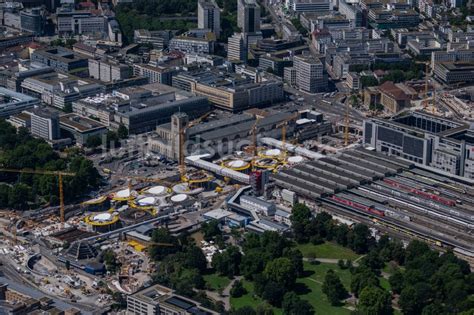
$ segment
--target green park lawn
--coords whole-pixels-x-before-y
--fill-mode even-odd
[[[245,306],[250,306],[256,310],[257,306],[264,302],[263,301],[260,297],[259,297],[254,294],[254,286],[252,282],[246,280],[242,280],[242,283],[247,292],[242,296],[238,298],[230,297],[230,301],[232,308],[237,309],[241,308]],[[275,315],[279,315],[282,313],[281,309],[275,308],[274,309],[274,313]]]
[[[300,297],[312,304],[317,314],[340,315],[347,315],[351,313],[350,309],[345,306],[332,306],[329,302],[326,296],[322,291],[322,285],[327,272],[330,268],[340,277],[341,281],[348,291],[350,290],[351,274],[348,269],[341,270],[336,264],[326,263],[312,264],[304,261],[305,276],[301,278],[297,279],[296,290]],[[263,301],[257,296],[255,296],[253,283],[243,279],[243,284],[248,293],[239,298],[230,298],[230,303],[235,310],[245,306],[249,306],[256,308]],[[391,289],[387,279],[380,277],[380,283],[383,288]],[[281,309],[274,308],[275,314],[281,314]],[[340,257],[334,257],[337,259]]]
[[[341,281],[348,291],[350,287],[351,276],[350,271],[346,269],[342,270],[335,264],[319,263],[321,264],[312,264],[305,262],[304,265],[305,272],[307,273],[306,277],[297,280],[297,290],[302,299],[309,301],[313,306],[317,314],[332,314],[336,315],[343,314],[350,314],[350,310],[346,308],[338,306],[332,306],[325,295],[322,291],[322,285],[327,271],[331,269],[340,277]]]
[[[206,283],[211,289],[216,291],[220,289],[219,288],[223,289],[228,286],[231,280],[228,277],[222,276],[217,275],[216,273],[211,273],[213,274],[208,274],[203,276],[204,279]]]
[[[351,250],[331,242],[326,242],[319,245],[314,245],[310,243],[304,244],[298,244],[297,248],[301,251],[304,257],[308,257],[313,255],[317,258],[336,259],[355,260],[361,256],[355,253]]]

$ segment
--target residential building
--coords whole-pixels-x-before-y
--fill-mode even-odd
[[[260,31],[260,7],[255,0],[238,0],[237,5],[238,3],[237,15],[238,13],[237,20],[237,24],[240,29],[242,33],[255,33]]]
[[[324,66],[321,60],[315,58],[310,56],[295,56],[293,59],[293,66],[296,71],[296,86],[300,89],[306,92],[313,93],[321,92],[327,90],[328,86],[328,77]]]
[[[32,108],[40,104],[40,100],[38,98],[32,97],[28,95],[12,91],[6,88],[0,87],[0,118],[7,118],[12,115],[18,114],[27,109]]]
[[[130,78],[132,73],[130,66],[116,62],[111,61],[90,59],[88,61],[89,75],[93,78],[105,82],[112,82],[119,81]]]
[[[88,59],[83,56],[79,55],[68,49],[63,47],[52,47],[50,48],[42,49],[38,49],[34,51],[31,55],[31,61],[41,63],[50,67],[57,71],[66,72],[77,69],[82,68],[87,68],[88,64]]]
[[[160,285],[154,285],[127,296],[127,306],[126,315],[143,315],[166,314],[186,315],[189,314],[199,314],[218,315],[219,313],[208,309],[204,307],[199,303],[195,301],[176,294],[173,289]]]
[[[37,108],[30,111],[29,112],[31,120],[31,135],[39,137],[43,139],[52,141],[60,138],[59,116],[58,112],[52,111],[45,108]]]
[[[198,0],[198,28],[203,29],[210,29],[214,33],[217,38],[220,36],[221,29],[220,22],[220,9],[215,1],[216,0]]]

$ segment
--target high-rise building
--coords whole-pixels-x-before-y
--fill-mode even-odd
[[[41,109],[37,108],[32,110],[30,114],[31,120],[31,134],[38,137],[42,138],[46,140],[55,140],[60,138],[60,132],[59,117],[58,113],[45,109]]]
[[[243,33],[254,33],[260,31],[260,7],[255,0],[238,0],[238,25]]]
[[[294,60],[294,67],[296,71],[296,84],[298,88],[302,90],[310,93],[314,93],[321,92],[327,90],[328,86],[328,77],[323,64],[320,60],[310,56],[295,56],[293,62]]]
[[[235,34],[228,38],[228,52],[227,56],[228,60],[233,61],[246,61],[247,59],[247,47],[242,33],[233,33]]]
[[[198,28],[203,29],[210,29],[214,33],[216,37],[219,37],[221,29],[220,24],[220,10],[218,6],[214,0],[198,0]]]
[[[31,33],[37,36],[44,35],[44,32],[46,20],[44,12],[41,8],[32,8],[32,9],[21,11],[20,16],[21,26],[21,30]]]

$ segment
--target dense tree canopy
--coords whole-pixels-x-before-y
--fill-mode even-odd
[[[74,200],[97,188],[100,183],[100,177],[92,162],[77,154],[71,154],[66,158],[61,158],[45,141],[33,138],[25,128],[17,130],[5,121],[0,119],[0,167],[15,169],[31,169],[55,171],[68,171],[77,173],[75,177],[63,177],[65,202]],[[7,183],[0,186],[0,207],[8,207],[21,210],[32,208],[45,203],[57,205],[59,198],[58,178],[50,175],[10,174],[0,174],[0,181]]]

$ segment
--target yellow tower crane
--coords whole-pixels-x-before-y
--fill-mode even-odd
[[[76,173],[71,172],[55,171],[40,170],[24,169],[14,169],[0,168],[0,172],[5,172],[25,174],[29,174],[48,175],[57,176],[58,178],[59,191],[60,205],[60,222],[63,223],[65,222],[65,212],[63,184],[63,176],[76,176]]]
[[[185,141],[186,131],[190,128],[195,126],[200,123],[206,118],[213,113],[209,112],[205,114],[196,119],[191,122],[186,126],[182,127],[179,131],[179,142],[178,140],[179,148],[179,156],[178,160],[180,176],[181,181],[185,181],[186,170],[184,152]]]
[[[349,142],[349,127],[350,123],[349,116],[349,106],[346,102],[346,108],[344,122],[344,145],[347,146],[348,146]]]
[[[282,150],[284,154],[284,157],[286,157],[287,153],[286,143],[286,139],[287,129],[288,123],[295,120],[299,117],[299,113],[295,113],[287,119],[285,120],[281,123],[277,125],[277,128],[281,127]]]
[[[425,87],[423,105],[423,109],[426,109],[428,105],[429,101],[428,99],[429,85],[429,80],[430,66],[430,62],[425,62],[419,61],[415,63],[418,64],[424,64],[425,66]],[[434,103],[433,104],[434,106]]]

